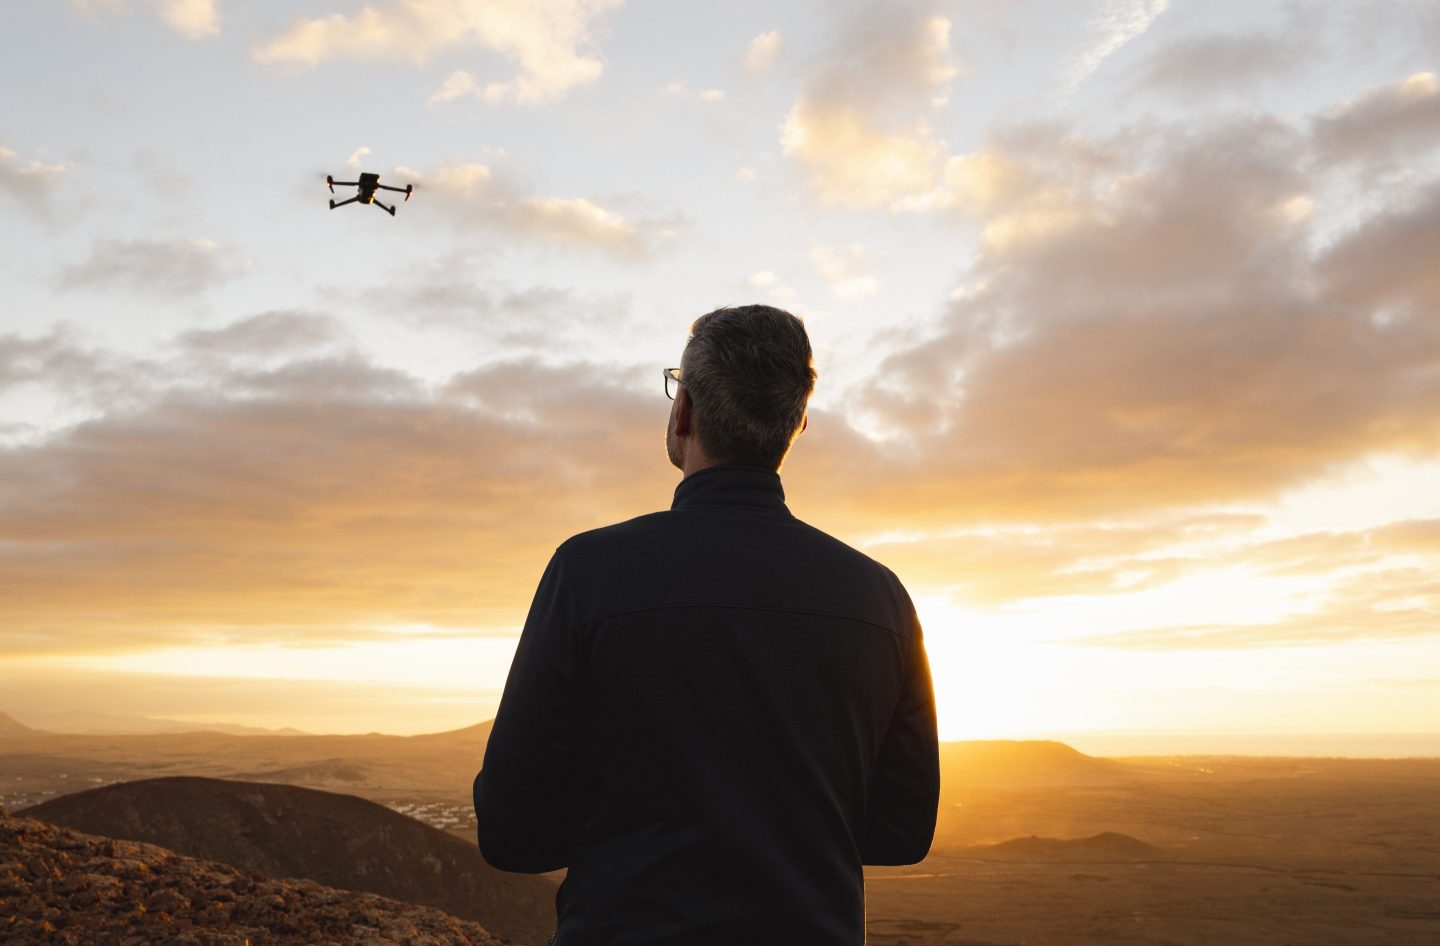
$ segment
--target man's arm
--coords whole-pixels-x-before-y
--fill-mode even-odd
[[[930,670],[918,619],[912,625],[906,673],[897,707],[879,753],[869,801],[866,830],[861,852],[864,865],[894,865],[919,863],[927,854],[933,839],[939,798],[939,764],[935,706]]]
[[[487,745],[482,769],[473,783],[479,847],[486,861],[500,870],[533,873],[566,867],[574,828],[573,804],[574,762],[578,746],[577,709],[580,671],[579,618],[562,554],[557,550],[543,575],[524,626]]]

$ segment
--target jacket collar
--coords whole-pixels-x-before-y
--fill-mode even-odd
[[[784,501],[784,493],[778,473],[758,467],[731,465],[719,465],[706,468],[686,476],[676,487],[672,510],[701,507],[728,506],[756,507],[790,513]]]

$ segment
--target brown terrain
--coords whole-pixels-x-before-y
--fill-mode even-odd
[[[322,946],[503,946],[506,942],[473,922],[458,919],[441,911],[374,895],[332,889],[307,881],[278,881],[222,864],[180,856],[161,847],[94,836],[36,820],[11,817],[0,810],[0,940],[8,944],[82,944],[98,946],[147,946],[162,943],[178,946]]]
[[[1205,757],[1093,758],[1058,742],[949,742],[942,747],[942,802],[935,847],[919,866],[866,869],[869,942],[878,946],[961,944],[1173,944],[1177,946],[1301,944],[1429,946],[1440,942],[1440,759],[1389,759]],[[17,807],[104,783],[179,774],[305,785],[359,795],[413,815],[470,843],[473,835],[468,788],[483,754],[487,725],[430,736],[245,736],[208,733],[154,736],[69,736],[0,726],[0,803]]]
[[[116,784],[60,797],[16,814],[91,833],[154,844],[188,856],[215,861],[275,878],[305,878],[326,886],[380,894],[391,898],[438,908],[461,918],[479,921],[491,931],[522,944],[545,944],[554,928],[554,884],[537,877],[496,871],[485,862],[474,844],[358,797],[286,785],[181,777]]]

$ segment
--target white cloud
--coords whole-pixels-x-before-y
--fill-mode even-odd
[[[123,287],[144,295],[167,296],[187,296],[199,294],[238,275],[241,268],[227,259],[227,255],[217,243],[205,238],[194,237],[163,240],[147,239],[97,239],[92,246],[90,256],[84,261],[66,266],[59,273],[57,285],[61,290],[82,289],[103,290],[115,287]]]
[[[685,82],[676,80],[668,83],[660,90],[661,94],[672,99],[713,103],[723,101],[726,95],[723,89],[708,89],[692,92]]]
[[[812,187],[824,202],[862,206],[880,206],[899,201],[907,196],[932,191],[938,178],[944,149],[927,123],[922,120],[910,127],[889,133],[880,132],[865,116],[847,107],[824,107],[802,100],[791,109],[782,126],[780,142],[784,154],[805,166],[810,173]]]
[[[785,284],[777,274],[770,270],[761,270],[750,275],[744,281],[744,286],[761,291],[767,300],[787,306],[793,302],[797,294],[793,288]]]
[[[950,22],[943,17],[886,13],[852,25],[845,38],[810,79],[781,125],[781,150],[809,173],[811,185],[823,202],[861,206],[889,206],[934,189],[942,173],[945,148],[921,112],[935,99],[944,97],[944,86],[959,73],[950,51]]]
[[[435,198],[429,203],[441,212],[455,216],[467,226],[488,226],[504,232],[550,243],[596,249],[624,259],[635,259],[648,255],[651,240],[662,236],[587,198],[537,196],[525,192],[516,182],[477,162],[441,165],[426,173],[403,165],[395,169],[395,177],[421,187]]]
[[[71,6],[87,12],[96,10],[109,11],[121,11],[137,5],[150,10],[172,29],[189,39],[198,39],[216,35],[220,32],[218,11],[214,0],[70,0]]]
[[[431,101],[446,101],[470,93],[492,103],[540,104],[560,97],[574,87],[598,80],[604,65],[589,51],[591,22],[602,13],[619,5],[621,0],[398,0],[383,7],[366,6],[353,15],[337,14],[298,22],[286,32],[253,50],[256,60],[314,66],[331,59],[398,60],[422,64],[446,49],[470,46],[492,50],[519,63],[519,74],[507,80],[481,83],[470,72],[455,71]]]
[[[826,281],[833,296],[839,299],[852,301],[865,298],[875,293],[879,287],[878,281],[869,273],[870,257],[866,249],[860,244],[852,243],[845,245],[820,244],[811,249],[810,258],[820,276]]]
[[[511,214],[517,224],[538,234],[558,240],[609,247],[627,253],[638,250],[639,234],[635,227],[622,216],[583,198],[534,197],[522,200],[515,204]]]
[[[159,13],[163,21],[187,38],[195,39],[219,34],[219,19],[214,0],[163,0],[159,4]]]
[[[361,165],[362,159],[373,152],[369,147],[361,146],[347,159],[345,163],[347,167],[353,170],[358,170]]]
[[[68,164],[34,161],[22,162],[14,151],[0,144],[0,196],[7,196],[28,210],[43,215],[47,212],[57,182],[68,168]]]
[[[758,171],[754,166],[746,166],[738,167],[734,173],[735,179],[745,182],[752,182],[758,179]]]
[[[769,31],[758,35],[751,40],[747,47],[745,62],[746,69],[752,73],[762,73],[768,71],[772,66],[782,46],[782,37],[778,31]]]
[[[1086,47],[1065,68],[1062,77],[1065,93],[1073,93],[1108,58],[1130,42],[1143,34],[1168,7],[1170,0],[1106,0],[1105,6],[1090,24],[1086,34]]]
[[[483,89],[480,84],[472,74],[464,70],[455,70],[446,80],[440,88],[428,99],[432,104],[450,101],[469,95],[476,95],[483,98]]]

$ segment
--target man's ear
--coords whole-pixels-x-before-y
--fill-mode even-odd
[[[674,430],[676,436],[690,436],[692,432],[691,402],[687,391],[682,385],[676,393],[676,398]]]

